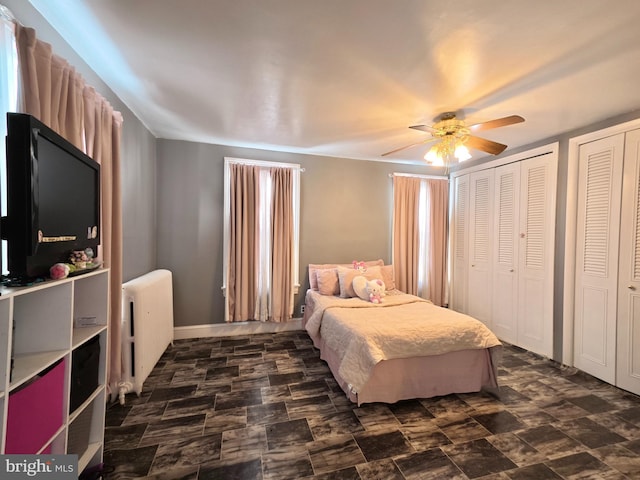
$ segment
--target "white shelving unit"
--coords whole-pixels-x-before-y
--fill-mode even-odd
[[[104,446],[103,434],[105,425],[107,348],[108,344],[109,290],[109,269],[101,269],[61,280],[43,282],[28,287],[0,288],[0,415],[0,453],[40,454],[45,453],[57,454],[76,453],[79,459],[79,471],[102,462]],[[23,451],[15,451],[14,437],[16,433],[9,417],[9,405],[13,394],[30,397],[32,391],[42,395],[33,395],[33,400],[42,396],[43,408],[54,408],[52,412],[46,412],[47,418],[60,416],[60,421],[48,426],[53,433],[45,433],[37,423],[18,427],[25,430],[18,433],[23,437],[29,432],[47,436],[45,440],[37,440]],[[97,386],[79,406],[70,412],[73,354],[97,337],[100,349],[97,373]],[[63,398],[50,398],[46,391],[39,390],[40,380],[48,379]],[[95,317],[91,326],[74,328],[74,318]],[[22,407],[26,418],[30,417],[28,407]],[[62,375],[46,375],[54,370]],[[62,361],[65,368],[54,368]]]

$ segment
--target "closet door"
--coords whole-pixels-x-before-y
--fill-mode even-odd
[[[491,326],[491,315],[492,311],[491,304],[492,283],[491,266],[492,248],[491,237],[493,226],[493,205],[494,169],[477,172],[469,174],[470,187],[469,257],[467,302],[467,313],[480,320],[487,325]]]
[[[517,344],[530,351],[549,357],[553,357],[553,301],[554,295],[553,286],[554,264],[555,220],[557,173],[557,163],[555,155],[550,153],[522,161],[520,167],[519,227],[517,316],[518,322]]]
[[[640,395],[640,130],[635,130],[626,134],[622,194],[622,205],[620,231],[620,243],[618,297],[617,351],[616,384],[620,387]]]
[[[452,216],[452,237],[453,241],[452,252],[452,286],[450,295],[451,299],[450,305],[452,309],[463,313],[467,313],[467,276],[468,254],[468,235],[469,213],[469,175],[454,178],[453,193],[454,198]]]
[[[624,133],[581,145],[579,153],[577,221],[576,234],[575,324],[574,341],[574,366],[610,383],[615,384],[616,368],[616,322],[619,239]]]
[[[492,328],[494,332],[500,339],[513,344],[518,344],[518,264],[520,180],[520,161],[495,168],[495,182],[494,209],[495,213],[493,233],[493,297]]]

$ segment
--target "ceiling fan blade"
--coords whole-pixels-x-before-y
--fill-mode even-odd
[[[496,155],[504,151],[508,146],[497,142],[470,135],[466,140],[465,145],[469,148],[480,150],[491,154]]]
[[[427,125],[416,125],[408,127],[410,128],[426,132],[430,133],[435,131],[436,129],[431,126]]]
[[[509,116],[480,123],[469,126],[470,131],[478,131],[491,129],[510,125],[523,122],[525,121],[524,118],[518,115]]]
[[[425,144],[433,141],[437,139],[434,138],[428,138],[428,139],[418,142],[401,147],[388,152],[382,154],[381,156],[386,156],[400,151],[409,148],[419,145]]]

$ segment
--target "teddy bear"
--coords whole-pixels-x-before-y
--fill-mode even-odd
[[[373,302],[371,303],[377,304],[382,303],[385,292],[385,286],[383,281],[379,279],[369,280],[365,277],[360,275],[353,278],[353,289],[357,296],[363,300]]]

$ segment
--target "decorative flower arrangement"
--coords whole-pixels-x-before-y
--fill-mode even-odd
[[[49,268],[50,278],[56,280],[65,278],[76,271],[88,268],[95,267],[93,263],[94,253],[91,248],[86,248],[84,251],[78,250],[70,252],[69,263],[57,263]]]
[[[60,279],[66,278],[70,272],[70,268],[68,264],[62,263],[57,263],[51,267],[49,273],[50,271],[50,277],[55,280]]]
[[[89,258],[85,251],[77,250],[71,252],[69,259],[72,264],[81,269],[86,268]]]

